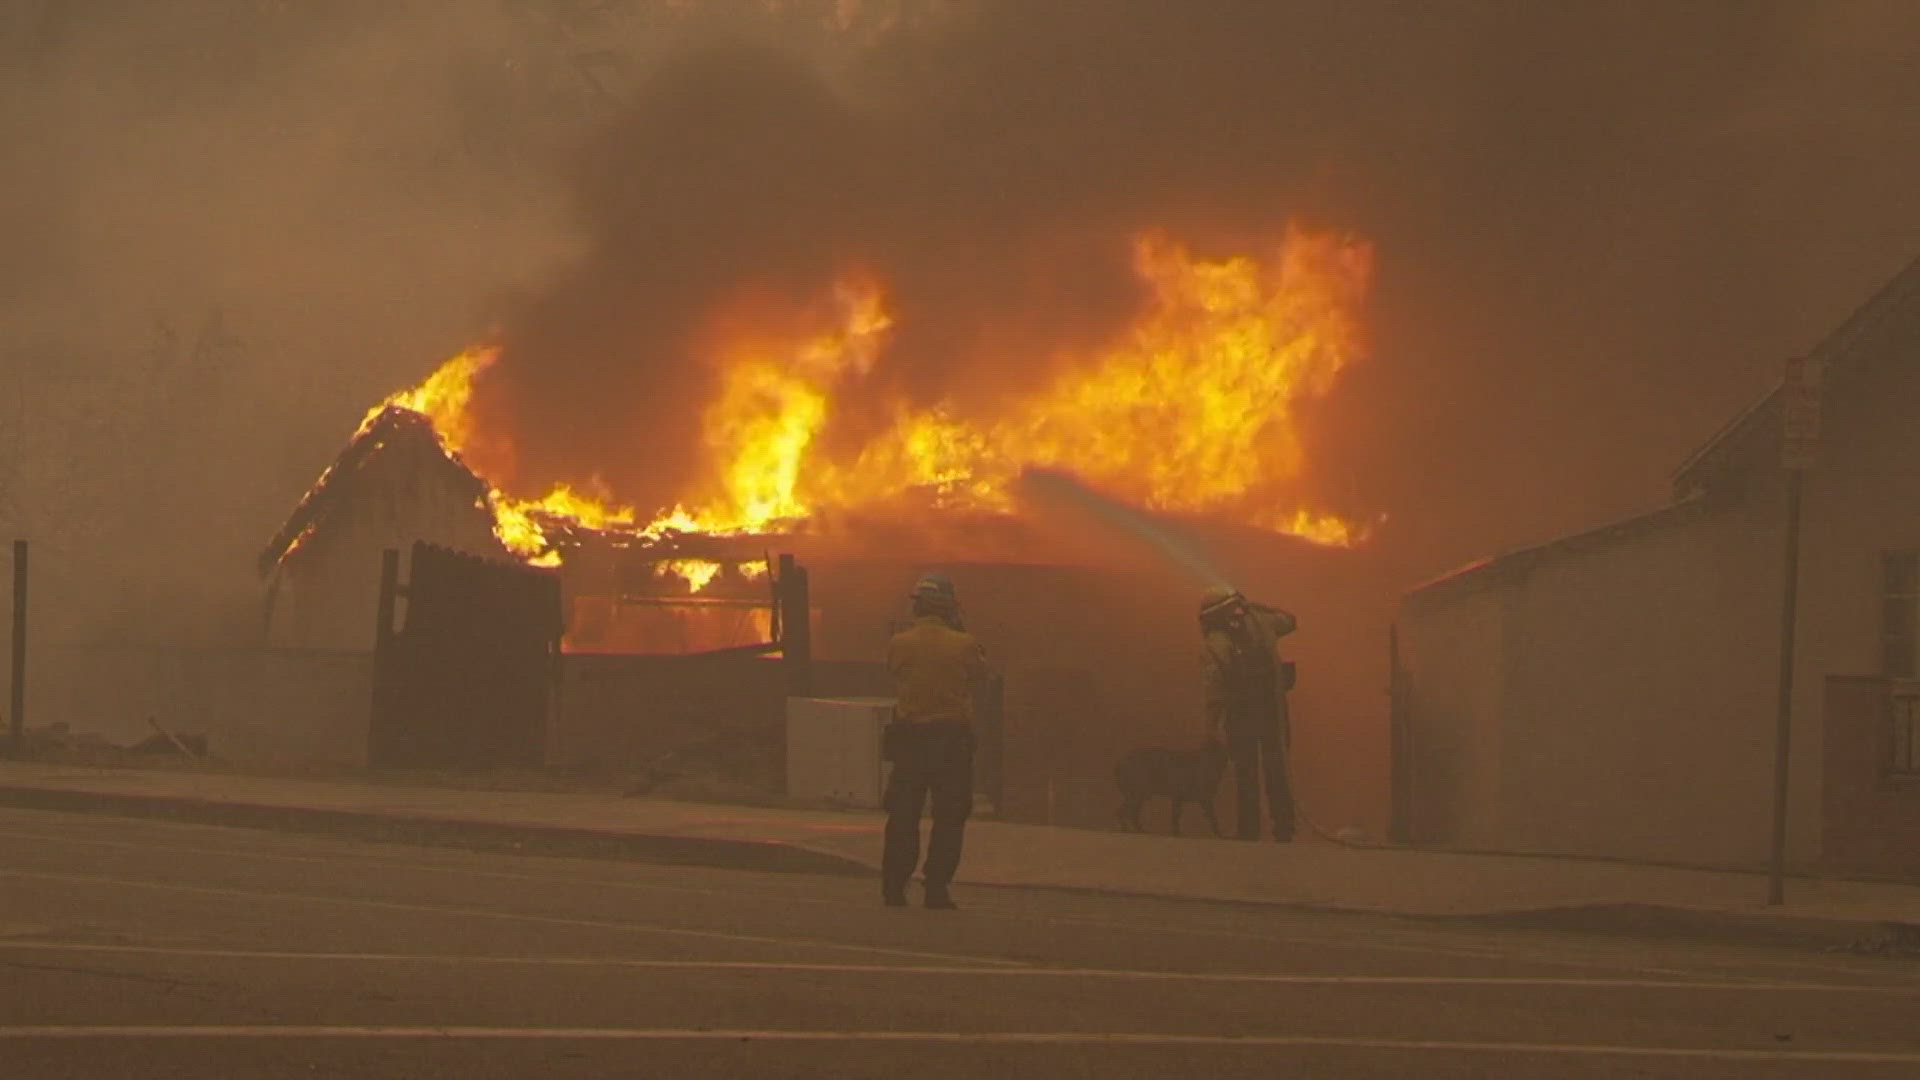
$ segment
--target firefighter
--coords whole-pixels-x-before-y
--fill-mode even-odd
[[[923,805],[931,798],[932,821],[923,873],[927,909],[954,909],[949,886],[959,863],[965,822],[972,808],[973,685],[985,672],[984,652],[978,642],[962,629],[958,601],[951,582],[932,573],[917,580],[911,595],[915,624],[890,639],[887,663],[898,687],[894,719],[886,728],[884,753],[892,768],[884,798],[887,811],[882,870],[883,900],[889,907],[906,905],[906,886],[920,857],[920,817]]]
[[[1216,737],[1223,736],[1234,768],[1237,797],[1237,835],[1240,840],[1258,840],[1260,833],[1260,792],[1264,775],[1268,809],[1275,840],[1283,842],[1293,839],[1295,820],[1287,766],[1288,724],[1286,693],[1292,685],[1292,665],[1279,661],[1277,640],[1295,631],[1298,622],[1290,613],[1251,602],[1231,588],[1217,587],[1207,591],[1200,608],[1205,702],[1210,728]]]

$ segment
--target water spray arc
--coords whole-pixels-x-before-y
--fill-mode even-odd
[[[1024,490],[1044,498],[1050,498],[1089,512],[1104,522],[1146,541],[1187,572],[1203,587],[1233,588],[1225,575],[1196,548],[1137,510],[1094,491],[1069,474],[1058,470],[1029,467],[1022,471],[1020,479]]]
[[[1020,475],[1022,490],[1029,495],[1056,500],[1090,513],[1098,520],[1141,539],[1191,575],[1200,587],[1219,587],[1239,591],[1199,548],[1139,511],[1091,489],[1070,474],[1056,470],[1028,466]],[[1386,847],[1391,845],[1359,843],[1339,836],[1326,829],[1307,813],[1297,794],[1291,794],[1295,817],[1320,839],[1348,847]],[[1292,774],[1290,753],[1286,760],[1290,794],[1299,791]]]

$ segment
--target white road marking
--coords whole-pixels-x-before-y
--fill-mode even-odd
[[[594,968],[705,971],[749,971],[865,975],[1054,978],[1125,981],[1152,981],[1320,987],[1428,987],[1712,991],[1758,993],[1838,993],[1920,995],[1920,987],[1727,981],[1530,977],[1525,976],[1331,975],[1243,972],[1200,972],[1064,967],[988,967],[957,965],[897,965],[554,956],[491,956],[483,955],[230,949],[67,942],[0,940],[0,951],[62,952],[215,959]]]
[[[1920,1064],[1920,1052],[1481,1041],[1426,1040],[1300,1035],[1221,1035],[1078,1031],[965,1032],[961,1031],[585,1028],[449,1026],[188,1025],[26,1025],[0,1028],[0,1039],[314,1039],[569,1040],[818,1043],[914,1043],[1095,1046],[1183,1046],[1217,1048],[1343,1049],[1497,1054],[1842,1064]]]
[[[1762,975],[1731,975],[1730,965],[1896,980],[1905,985],[1920,986],[1920,981],[1883,968],[1747,957],[1730,962],[1698,958],[1712,966],[1707,970],[1548,955],[1531,949],[1471,947],[1381,940],[1388,931],[1370,930],[1363,934],[1319,933],[1309,936],[1258,934],[1222,929],[1158,925],[1150,931],[1157,936],[1174,935],[1288,945],[1456,957],[1546,966],[1689,978],[1709,974],[1761,981]],[[148,843],[0,830],[0,837],[60,844],[79,844],[143,851],[166,851],[226,858],[241,857],[272,861],[322,864],[373,865],[457,876],[537,882],[548,887],[563,879],[555,876],[442,865],[402,855],[366,854],[301,855],[263,851],[250,844],[235,849]],[[970,919],[985,916],[1018,922],[1073,925],[1139,933],[1141,925],[1088,916],[1028,914],[1003,905],[977,901],[968,905]],[[740,899],[739,891],[567,875],[563,881],[568,885]],[[278,835],[245,828],[109,815],[89,815],[87,820],[109,819],[161,829],[201,833],[214,832],[237,840],[270,839]],[[868,908],[870,904],[810,897],[782,887],[776,896],[761,897],[769,902],[840,908]],[[0,817],[57,813],[50,811],[16,811],[0,807]],[[323,837],[300,836],[308,842],[335,842]]]
[[[0,876],[83,885],[169,891],[367,907],[400,911],[592,928],[753,944],[864,953],[922,960],[942,960],[1015,967],[1025,965],[1020,961],[804,939],[794,939],[603,920],[595,920],[359,898],[232,888],[0,868]]]
[[[1629,972],[1645,975],[1692,976],[1695,972],[1669,967],[1586,959],[1566,959],[1530,952],[1383,941],[1377,932],[1362,937],[1340,934],[1297,936],[1246,933],[1237,931],[1160,925],[1152,928],[1152,934],[1252,941],[1268,944],[1459,957],[1572,968]],[[146,851],[167,851],[227,858],[240,857],[272,861],[321,864],[376,865],[457,876],[528,881],[551,887],[557,879],[553,876],[446,866],[396,857],[330,855],[299,855],[244,849],[213,848],[94,839],[82,839],[0,830],[0,836],[58,844],[79,844]],[[1019,922],[1073,925],[1139,933],[1140,925],[1083,916],[1031,915],[989,903],[969,904],[970,917],[985,916]],[[695,895],[740,898],[740,892],[653,883],[568,876],[564,879],[570,885]],[[867,908],[868,904],[801,896],[782,889],[776,902],[840,908]],[[180,829],[220,829],[224,827],[161,822],[157,824]],[[1832,966],[1818,966],[1820,970],[1863,974]]]

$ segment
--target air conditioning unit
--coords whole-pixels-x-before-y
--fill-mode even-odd
[[[880,808],[888,769],[881,752],[884,728],[891,719],[895,703],[893,698],[857,697],[853,698],[787,698],[786,709],[787,794],[794,798],[819,799],[856,807]]]

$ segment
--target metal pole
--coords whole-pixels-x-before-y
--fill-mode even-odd
[[[1781,634],[1775,743],[1772,829],[1768,905],[1784,904],[1785,851],[1787,836],[1792,704],[1794,670],[1803,469],[1789,468],[1786,477],[1787,508]]]
[[[13,543],[13,567],[11,661],[10,752],[15,759],[23,756],[26,673],[28,564],[28,541],[21,539]]]

